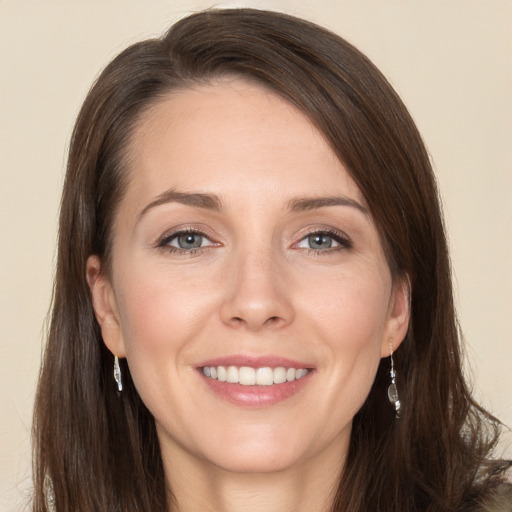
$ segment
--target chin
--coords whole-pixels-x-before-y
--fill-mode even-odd
[[[301,460],[296,456],[290,456],[290,454],[282,454],[281,450],[274,448],[262,449],[255,453],[254,452],[248,453],[247,450],[230,449],[229,453],[211,457],[210,462],[213,465],[227,472],[244,474],[265,473],[272,473],[285,471],[301,464]]]
[[[305,426],[296,430],[287,428],[282,423],[276,426],[262,426],[249,430],[241,428],[235,432],[231,429],[226,430],[222,438],[210,439],[207,446],[203,446],[204,450],[202,456],[213,465],[226,471],[234,473],[264,473],[281,472],[301,466],[311,461],[317,456],[327,450],[340,451],[342,447],[338,436],[322,438],[322,432],[314,433],[310,432]]]

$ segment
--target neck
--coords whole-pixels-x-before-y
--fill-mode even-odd
[[[199,510],[206,512],[282,512],[329,512],[333,501],[340,477],[343,457],[340,462],[340,453],[333,450],[327,453],[321,454],[321,460],[309,460],[292,468],[277,472],[259,473],[237,473],[225,470],[207,463],[203,460],[195,459],[188,454],[174,450],[172,456],[167,457],[163,449],[164,466],[174,499],[170,510],[182,512],[195,512]]]

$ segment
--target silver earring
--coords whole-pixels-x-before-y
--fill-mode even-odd
[[[117,355],[115,355],[114,360],[114,378],[117,384],[118,390],[120,392],[121,392],[123,388],[122,383],[121,371],[119,363],[119,360]]]
[[[400,413],[401,405],[396,384],[396,374],[394,366],[392,340],[390,340],[390,381],[387,392],[390,403],[394,406],[395,410],[395,414],[396,418],[400,418]]]

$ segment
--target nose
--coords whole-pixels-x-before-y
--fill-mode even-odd
[[[266,251],[256,250],[239,256],[236,262],[231,262],[231,268],[226,283],[226,294],[220,310],[221,321],[232,328],[245,329],[254,332],[266,329],[280,329],[290,324],[294,316],[294,309],[292,305],[290,285],[286,277],[285,269],[280,266],[270,250]]]

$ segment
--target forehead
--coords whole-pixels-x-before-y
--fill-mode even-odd
[[[209,192],[222,194],[228,190],[238,189],[241,196],[246,189],[266,188],[269,193],[278,191],[288,194],[303,194],[306,187],[308,194],[321,194],[338,189],[363,202],[359,190],[324,138],[307,117],[283,98],[263,87],[240,79],[227,79],[214,83],[172,92],[144,113],[134,131],[130,146],[130,180],[138,195],[152,196],[161,193],[162,189],[174,187],[187,191],[207,187]]]

